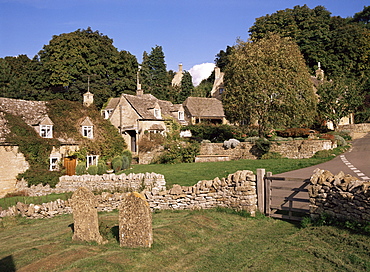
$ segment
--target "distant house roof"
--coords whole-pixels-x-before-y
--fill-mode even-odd
[[[223,109],[222,102],[219,100],[215,98],[193,97],[189,97],[184,101],[183,106],[185,107],[192,117],[222,118],[225,117],[224,111]]]

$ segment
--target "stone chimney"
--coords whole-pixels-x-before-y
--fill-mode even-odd
[[[216,79],[220,78],[221,72],[219,67],[215,67],[214,72],[215,70],[215,77]]]
[[[94,95],[90,92],[89,91],[87,92],[83,95],[83,105],[87,107],[88,107],[93,104],[94,100],[93,97]]]
[[[179,72],[181,72],[182,74],[183,70],[183,65],[181,64],[179,64]]]
[[[141,67],[139,65],[139,68],[137,74],[137,87],[136,94],[137,96],[141,96],[143,95],[143,91],[140,83],[140,78],[139,76]]]

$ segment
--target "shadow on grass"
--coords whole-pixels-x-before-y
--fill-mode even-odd
[[[111,228],[111,233],[113,236],[117,241],[118,243],[119,241],[119,226],[115,226]]]
[[[12,255],[10,255],[0,260],[0,271],[15,272],[16,270]]]

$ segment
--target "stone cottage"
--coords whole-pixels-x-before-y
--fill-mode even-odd
[[[143,94],[142,90],[139,88],[136,95],[123,94],[117,98],[111,98],[106,106],[102,110],[102,114],[106,120],[107,119],[117,128],[127,144],[132,153],[137,153],[139,149],[138,143],[142,136],[147,133],[159,133],[163,135],[167,132],[165,121],[172,118],[176,120],[181,124],[187,124],[184,113],[184,107],[180,104],[172,104],[171,102],[158,99],[150,94]]]
[[[9,114],[20,117],[26,124],[34,129],[40,138],[53,139],[55,134],[54,123],[48,115],[47,101],[30,101],[7,98],[0,98],[0,197],[4,196],[5,194],[14,190],[16,182],[16,178],[18,174],[22,173],[28,169],[29,165],[25,158],[24,154],[19,152],[19,147],[14,143],[7,141],[7,136],[10,132],[8,125],[8,121],[5,114]],[[64,165],[71,174],[74,174],[76,163],[76,159],[71,158],[70,155],[76,152],[79,148],[79,142],[74,139],[70,139],[58,138],[59,143],[58,147],[54,146],[49,157],[49,171],[59,170],[60,165]],[[83,119],[75,126],[79,127],[81,136],[91,139],[94,139],[94,125],[90,118],[87,116]],[[87,166],[97,163],[98,155],[87,155]]]

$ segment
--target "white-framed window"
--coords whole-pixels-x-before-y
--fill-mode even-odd
[[[97,165],[98,163],[98,155],[89,155],[85,158],[87,158],[86,162],[86,166],[87,168],[92,165]]]
[[[154,109],[154,116],[158,119],[162,118],[161,117],[161,113],[160,109]]]
[[[83,137],[90,138],[88,139],[93,139],[93,126],[82,126],[82,133]]]
[[[53,126],[51,125],[40,125],[40,136],[43,138],[53,138]]]
[[[49,160],[49,171],[58,171],[59,169],[59,158],[57,157],[50,157]]]
[[[113,111],[113,109],[107,109],[109,110],[104,110],[102,111],[104,119],[108,119],[112,113]]]
[[[184,120],[184,112],[183,111],[179,111],[178,114],[178,120]]]

